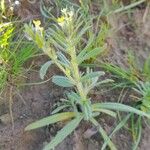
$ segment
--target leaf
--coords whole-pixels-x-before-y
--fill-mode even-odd
[[[68,94],[67,92],[67,97],[70,98],[68,99],[74,101],[72,102],[80,103],[81,101],[80,102],[81,98],[77,93],[73,92],[69,92]]]
[[[65,66],[69,67],[70,63],[69,61],[64,54],[60,51],[58,52],[57,53],[57,54],[61,62],[64,62],[62,63],[66,65]]]
[[[77,59],[80,65],[83,61],[84,61],[97,56],[98,55],[102,52],[103,52],[104,49],[102,48],[96,48],[92,50],[88,50],[90,51],[88,52],[83,56],[79,54],[77,58]],[[82,51],[81,50],[81,52],[82,52]]]
[[[52,64],[54,62],[51,61],[46,62],[44,65],[43,64],[40,70],[40,77],[43,81],[45,75],[46,75],[48,69]]]
[[[86,32],[91,28],[91,26],[87,26],[87,27],[82,28],[81,32],[80,30],[79,33],[77,35],[75,40],[74,43],[75,44],[77,45],[80,40],[81,42],[81,39]],[[77,30],[77,32],[78,32],[78,31]]]
[[[96,71],[98,72],[92,72],[85,75],[84,75],[81,79],[82,82],[92,78],[99,77],[103,75],[105,75],[105,73],[101,71]]]
[[[60,106],[55,109],[51,112],[51,114],[55,114],[59,112],[65,108],[66,108],[71,106],[66,104],[61,106]]]
[[[47,117],[44,118],[33,123],[32,123],[25,128],[25,131],[34,129],[38,128],[51,124],[61,121],[70,119],[74,117],[75,117],[75,113],[73,112],[66,112],[64,113],[60,113]]]
[[[105,109],[93,108],[93,111],[98,112],[104,113],[109,115],[115,118],[116,118],[116,113],[112,111]]]
[[[133,127],[135,127],[137,131],[137,137],[135,141],[134,140],[134,144],[132,150],[137,150],[138,148],[138,146],[140,142],[142,135],[142,119],[140,116],[137,121],[137,125]]]
[[[42,49],[44,45],[44,39],[42,35],[40,33],[36,32],[35,37],[35,41],[38,47]]]
[[[71,87],[75,85],[67,78],[68,77],[62,76],[56,75],[58,76],[53,76],[52,78],[52,82],[59,86],[64,87]]]
[[[93,104],[92,108],[93,107],[94,108],[98,108],[109,109],[118,111],[129,112],[134,113],[141,116],[146,116],[144,117],[150,118],[150,115],[144,112],[130,106],[124,105],[124,104],[109,102],[111,103],[99,103]]]
[[[79,115],[81,116],[79,116],[71,121],[66,125],[65,126],[65,127],[60,130],[52,140],[50,143],[45,146],[43,150],[49,150],[53,149],[60,143],[70,134],[72,133],[79,124],[83,118],[83,116]]]
[[[150,55],[145,62],[144,64],[143,71],[147,78],[148,77],[150,80]]]
[[[32,29],[32,25],[30,23],[29,25],[27,24],[24,25],[25,30],[25,34],[26,32],[28,37],[29,35],[29,39],[30,37],[33,41],[35,37],[35,34]]]
[[[94,81],[93,82],[89,87],[88,86],[87,93],[92,89],[95,87],[97,87],[101,85],[101,84],[105,84],[110,82],[114,82],[114,81],[110,79],[106,79],[105,80],[98,82],[96,80]]]
[[[90,120],[98,129],[98,130],[102,136],[104,140],[104,142],[107,141],[109,146],[111,150],[117,150],[115,146],[110,139],[105,131],[97,121],[93,118]]]

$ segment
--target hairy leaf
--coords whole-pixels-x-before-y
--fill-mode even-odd
[[[60,130],[48,145],[45,146],[43,150],[49,150],[53,149],[60,143],[70,134],[72,133],[79,124],[81,121],[83,117],[84,116],[79,115],[81,116],[79,116],[71,121],[66,125],[65,126],[65,127]]]
[[[63,76],[55,75],[57,76],[53,76],[52,78],[52,82],[59,86],[64,87],[72,87],[73,85],[73,84],[67,77]]]
[[[144,112],[130,106],[125,105],[123,104],[110,102],[108,103],[101,103],[93,104],[93,108],[98,108],[109,109],[119,111],[129,112],[134,113],[138,115],[143,116],[150,118],[150,115]]]
[[[32,123],[25,128],[25,131],[34,129],[38,128],[51,124],[61,121],[73,118],[74,116],[75,118],[75,113],[73,112],[66,112],[64,113],[60,113],[47,117],[44,118],[33,123]]]
[[[51,61],[46,62],[44,65],[43,64],[40,70],[40,77],[43,81],[45,75],[46,75],[48,69],[52,64],[54,62]]]

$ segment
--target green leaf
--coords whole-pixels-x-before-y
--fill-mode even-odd
[[[52,64],[54,62],[51,61],[46,62],[44,65],[43,64],[40,70],[40,77],[43,81],[45,75],[46,75],[48,69]]]
[[[26,32],[28,36],[33,40],[34,40],[35,36],[35,34],[32,28],[31,22],[29,25],[27,24],[24,25],[25,30],[25,34]]]
[[[75,85],[66,77],[64,76],[55,75],[57,76],[53,76],[52,78],[52,82],[59,86],[64,87],[71,87]]]
[[[66,125],[65,126],[65,127],[60,130],[48,145],[45,146],[43,150],[49,150],[53,149],[60,143],[70,134],[72,133],[79,124],[83,118],[83,116],[79,115],[81,116],[79,116],[71,121]]]
[[[136,134],[137,137],[135,141],[134,142],[132,150],[137,150],[138,148],[138,146],[140,142],[142,135],[142,119],[140,116],[137,121],[137,125],[134,126],[134,127],[137,131],[137,136]]]
[[[33,123],[32,123],[25,128],[25,131],[34,129],[38,128],[51,124],[61,121],[70,119],[74,117],[75,117],[75,113],[73,112],[66,112],[64,113],[60,113],[47,117],[44,118]]]
[[[65,108],[70,107],[69,103],[68,105],[66,104],[63,105],[58,107],[51,112],[51,114],[55,114],[59,112]]]
[[[101,71],[96,71],[98,72],[92,72],[87,74],[83,76],[82,76],[81,80],[82,82],[92,78],[99,77],[105,75],[105,72]]]
[[[81,98],[77,93],[73,92],[69,92],[68,94],[67,92],[67,97],[70,98],[68,99],[74,101],[72,102],[80,103],[81,101],[80,102]]]
[[[96,48],[92,50],[88,50],[90,51],[88,52],[84,55],[83,56],[79,54],[77,58],[77,59],[80,65],[83,61],[90,59],[91,58],[97,57],[96,56],[103,52],[104,49],[102,48]]]
[[[65,66],[69,67],[70,63],[69,61],[64,54],[60,51],[61,52],[57,52],[57,54],[60,60],[64,65],[65,63]]]
[[[130,106],[124,105],[124,104],[109,102],[111,103],[99,103],[93,104],[92,108],[93,107],[94,108],[98,108],[109,109],[118,111],[129,112],[134,113],[141,116],[146,116],[144,117],[150,118],[150,115],[144,112]]]
[[[43,48],[44,44],[44,40],[45,40],[41,34],[37,32],[36,31],[35,37],[35,41],[39,48]]]
[[[105,80],[98,82],[97,81],[93,81],[93,83],[88,87],[87,92],[87,93],[92,89],[95,87],[97,87],[101,85],[102,84],[106,84],[110,82],[115,82],[113,80],[109,79],[105,79]]]
[[[116,118],[116,113],[112,111],[105,109],[93,108],[93,111],[98,112],[104,113],[109,115],[115,118]]]
[[[150,79],[150,55],[145,62],[144,64],[143,71],[147,78]]]
[[[90,120],[98,129],[98,130],[102,136],[104,140],[104,142],[107,141],[109,146],[111,150],[117,150],[115,146],[112,142],[111,139],[110,139],[105,131],[97,121],[93,118]]]
[[[75,40],[74,43],[75,44],[77,45],[80,40],[81,42],[81,39],[86,32],[87,31],[92,27],[90,26],[88,26],[83,28],[81,29],[83,30],[79,31],[78,35],[77,35]]]

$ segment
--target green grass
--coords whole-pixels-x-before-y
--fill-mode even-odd
[[[34,44],[30,42],[27,41],[24,37],[21,32],[22,32],[21,30],[16,32],[16,30],[15,26],[11,23],[7,26],[4,25],[7,23],[2,23],[1,25],[0,23],[1,28],[0,45],[0,62],[1,60],[0,69],[0,77],[1,75],[0,82],[0,89],[2,90],[7,84],[7,86],[11,84],[16,84],[18,83],[14,83],[18,80],[19,77],[23,76],[24,69],[23,66],[33,55],[37,53],[37,50]]]

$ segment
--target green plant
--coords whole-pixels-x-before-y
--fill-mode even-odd
[[[136,84],[136,87],[138,87],[133,89],[137,92],[137,93],[141,95],[141,98],[139,98],[140,104],[140,109],[145,112],[150,113],[150,82],[147,82],[143,83],[145,82],[140,82]]]
[[[101,63],[103,64],[99,65],[109,72],[112,73],[113,78],[116,82],[113,86],[116,88],[120,87],[123,88],[125,87],[135,91],[136,96],[134,96],[136,99],[136,101],[134,101],[134,107],[140,110],[149,114],[150,110],[149,107],[150,109],[150,77],[150,57],[147,57],[147,58],[143,64],[142,66],[139,60],[135,57],[133,53],[129,52],[128,55],[128,69],[124,69],[119,67],[119,66],[108,63]],[[133,149],[136,150],[140,141],[141,137],[142,125],[144,118],[140,116],[138,117],[131,113],[127,120],[123,123],[125,124],[130,118],[131,120],[131,130],[134,142],[133,145]]]
[[[16,24],[15,24],[12,22],[7,22],[5,23],[1,23],[0,26],[0,96],[2,96],[2,98],[1,103],[6,103],[7,100],[8,102],[8,106],[12,123],[12,128],[14,128],[14,122],[12,108],[13,101],[12,96],[13,98],[14,93],[19,95],[18,96],[20,97],[20,95],[18,91],[18,87],[20,83],[20,82],[24,82],[24,74],[26,71],[24,67],[23,67],[25,63],[28,60],[35,54],[38,52],[33,43],[27,41],[24,37],[21,32],[22,32],[21,29],[18,31],[16,31]],[[9,91],[10,93],[8,94],[4,94]],[[3,97],[3,96],[7,96],[6,97]],[[7,97],[9,95],[9,98]]]
[[[3,23],[1,24],[0,25],[0,35],[1,33],[0,40],[0,90],[4,89],[5,86],[15,85],[16,87],[18,78],[23,75],[23,66],[27,60],[31,57],[33,57],[34,54],[38,52],[37,51],[34,46],[31,42],[27,42],[24,38],[24,34],[23,37],[19,32],[17,33],[14,25],[12,24],[14,23]]]
[[[144,63],[140,62],[140,60],[135,57],[134,52],[133,54],[130,50],[127,55],[128,55],[128,63],[127,61],[128,68],[122,68],[116,65],[106,62],[100,62],[100,67],[101,67],[107,71],[111,73],[114,79],[117,83],[117,84],[115,83],[117,87],[128,87],[130,86],[131,88],[136,86],[139,81],[141,81],[145,82],[150,81],[150,57],[147,57],[147,58]]]
[[[49,67],[54,64],[62,71],[64,75],[56,75],[52,77],[52,82],[59,86],[68,88],[67,87],[72,89],[72,91],[67,93],[67,98],[63,100],[62,105],[58,107],[53,111],[51,116],[46,117],[33,123],[32,123],[25,128],[26,131],[42,127],[47,125],[66,120],[70,120],[56,135],[49,144],[44,147],[44,150],[49,150],[54,148],[61,142],[70,134],[72,133],[82,120],[90,122],[96,126],[104,140],[112,150],[116,150],[115,146],[107,135],[105,131],[95,118],[100,114],[103,113],[107,114],[113,117],[116,117],[116,114],[113,110],[135,113],[143,116],[150,117],[149,115],[141,111],[129,106],[122,104],[105,102],[107,103],[97,103],[93,104],[93,100],[90,96],[90,90],[97,86],[106,83],[113,81],[109,79],[99,81],[99,78],[105,74],[104,72],[100,71],[94,71],[90,68],[86,68],[86,71],[82,71],[79,69],[81,64],[87,60],[98,55],[102,52],[104,47],[92,47],[95,37],[90,38],[85,43],[85,38],[84,36],[91,27],[91,20],[84,23],[82,16],[78,10],[76,14],[73,10],[63,9],[62,12],[62,17],[57,19],[58,22],[51,24],[49,28],[45,30],[41,27],[39,21],[34,21],[35,27],[30,24],[25,26],[25,31],[45,53],[49,56],[51,60],[47,62],[41,67],[40,74],[41,79],[43,79]],[[68,112],[59,112],[62,110],[68,106]]]

